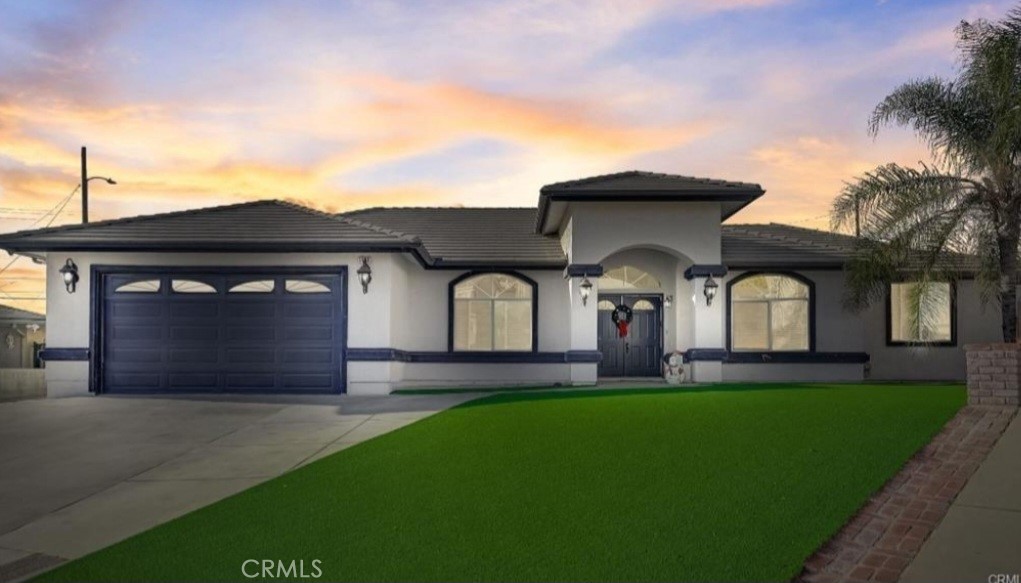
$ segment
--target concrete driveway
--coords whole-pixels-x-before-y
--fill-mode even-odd
[[[0,581],[10,580],[93,551],[276,476],[301,465],[411,423],[479,395],[443,395],[372,397],[271,397],[198,398],[88,397],[0,403]]]

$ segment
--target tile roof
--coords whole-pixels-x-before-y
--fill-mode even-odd
[[[534,232],[536,208],[453,208],[399,207],[395,208],[372,208],[346,213],[340,216],[393,230],[412,234],[420,239],[430,255],[436,260],[436,265],[454,265],[458,264],[561,267],[567,263],[558,238],[540,235]]]
[[[276,200],[266,200],[215,207],[141,216],[12,233],[0,235],[0,249],[36,251],[55,249],[207,250],[339,250],[348,247],[378,246],[387,248],[419,246],[417,239],[375,226],[321,212],[288,202]]]
[[[765,191],[757,184],[633,170],[550,184],[541,187],[535,224],[535,231],[547,233],[556,229],[560,214],[554,207],[556,202],[563,203],[587,201],[630,201],[639,202],[662,201],[711,201],[721,203],[721,220],[728,218],[762,195]],[[553,221],[549,220],[552,213]]]
[[[652,191],[661,191],[703,193],[731,193],[763,190],[759,184],[680,175],[633,170],[549,184],[542,187],[541,192],[571,192],[604,191],[608,190],[629,192]]]
[[[18,322],[16,323],[27,322],[45,324],[46,317],[42,314],[2,304],[0,304],[0,322]]]

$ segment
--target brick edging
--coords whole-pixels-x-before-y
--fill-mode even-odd
[[[961,409],[928,444],[913,456],[837,533],[806,560],[802,571],[793,581],[800,583],[847,582],[867,582],[894,583],[918,552],[924,542],[943,518],[953,501],[993,447],[1014,416],[1017,408],[968,405]]]

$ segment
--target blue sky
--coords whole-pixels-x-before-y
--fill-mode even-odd
[[[918,77],[953,74],[955,63],[953,27],[962,19],[1001,17],[1012,2],[914,1],[703,0],[604,2],[533,0],[526,2],[267,2],[111,1],[67,2],[0,0],[0,209],[48,209],[76,185],[78,146],[89,145],[92,171],[114,176],[120,185],[93,188],[93,215],[106,218],[263,198],[287,198],[332,211],[380,205],[533,205],[540,187],[549,182],[633,168],[762,183],[768,195],[733,219],[739,222],[779,221],[824,228],[828,206],[845,180],[886,161],[913,164],[928,157],[909,132],[892,128],[873,140],[864,131],[871,108],[899,83]],[[0,232],[28,227],[39,214],[0,210]],[[68,211],[57,222],[78,220]]]

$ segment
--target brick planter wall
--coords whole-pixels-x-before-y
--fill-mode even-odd
[[[968,401],[970,405],[1010,407],[1018,407],[1021,402],[1021,344],[987,343],[985,344],[972,344],[965,346],[967,358],[967,383]]]

